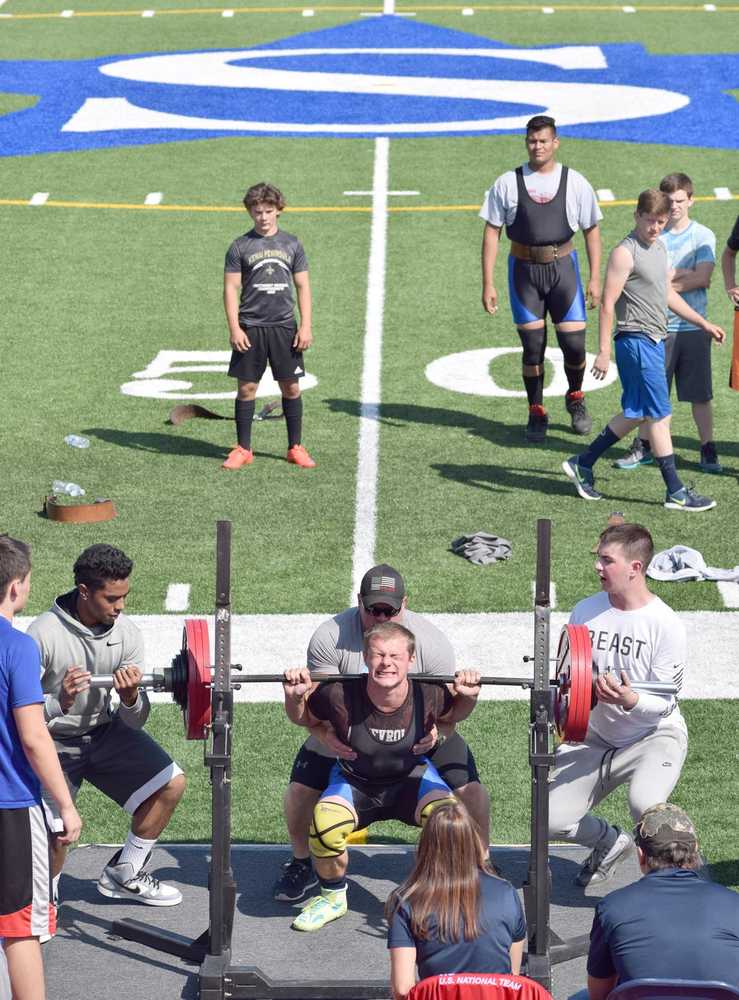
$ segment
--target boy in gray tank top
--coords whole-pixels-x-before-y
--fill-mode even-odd
[[[610,365],[611,339],[614,316],[616,321],[615,345],[616,361],[622,386],[621,409],[582,454],[573,456],[561,464],[582,499],[599,501],[603,497],[594,487],[593,467],[598,458],[643,421],[648,431],[653,453],[666,487],[665,508],[701,512],[715,506],[715,501],[684,485],[676,471],[670,430],[671,408],[664,363],[664,341],[667,334],[667,307],[699,329],[704,330],[719,344],[725,340],[725,332],[696,313],[672,287],[669,277],[667,252],[659,237],[670,217],[670,197],[662,191],[650,189],[640,194],[635,215],[635,228],[612,252],[609,259],[600,309],[599,348],[591,373],[598,380],[604,379]]]

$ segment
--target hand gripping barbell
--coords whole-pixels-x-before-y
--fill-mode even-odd
[[[139,686],[172,693],[173,701],[183,710],[187,740],[205,740],[211,723],[211,690],[212,676],[208,622],[203,619],[186,619],[182,647],[172,660],[172,664],[161,671],[143,675]],[[599,676],[592,663],[592,650],[589,632],[585,625],[566,624],[561,630],[557,653],[555,677],[548,682],[554,689],[554,716],[558,733],[564,742],[583,742],[586,733],[591,710],[597,703],[595,684]],[[274,683],[283,681],[283,674],[265,674],[247,675],[231,673],[231,686],[238,687],[244,683]],[[480,684],[534,688],[533,678],[482,676]],[[630,685],[634,690],[660,694],[676,694],[678,689],[675,684],[655,682],[635,682]],[[446,676],[410,673],[408,678],[427,683],[453,683],[454,675]],[[359,679],[363,674],[321,674],[313,678],[320,682]],[[114,686],[112,675],[100,675],[91,677],[91,688],[109,688]],[[232,665],[231,669],[237,671],[243,669],[238,665]]]

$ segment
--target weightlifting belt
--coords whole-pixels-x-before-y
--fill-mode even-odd
[[[47,517],[51,520],[62,522],[83,523],[92,523],[106,521],[116,517],[117,511],[112,501],[108,499],[97,499],[90,503],[67,505],[58,503],[55,494],[45,497],[44,507]]]
[[[511,240],[509,253],[514,257],[518,259],[541,264],[550,263],[568,255],[574,250],[574,243],[570,239],[565,243],[558,245],[528,246]]]

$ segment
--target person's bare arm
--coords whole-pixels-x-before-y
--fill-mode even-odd
[[[601,295],[600,270],[602,246],[599,225],[597,224],[583,231],[583,233],[589,268],[589,279],[586,291],[587,300],[589,308],[595,308],[600,305]]]
[[[714,263],[705,261],[697,264],[695,269],[675,269],[672,273],[671,285],[674,290],[680,293],[702,288],[708,289],[710,286],[713,272],[715,267]]]
[[[294,349],[302,351],[307,349],[313,344],[312,325],[312,298],[308,270],[295,273],[293,277],[296,290],[297,301],[300,318],[300,323],[293,344]]]
[[[691,325],[703,330],[708,333],[720,344],[725,341],[726,335],[723,329],[705,319],[698,313],[690,307],[674,289],[668,289],[667,306],[677,315],[691,323]]]
[[[307,705],[308,698],[316,685],[312,680],[308,668],[289,668],[284,671],[283,680],[283,685],[286,715],[293,723],[302,727],[311,728],[320,725],[321,721],[315,718],[310,712]]]
[[[606,978],[598,978],[588,975],[587,985],[589,997],[589,1000],[606,1000],[607,996],[616,985],[617,979],[616,975]]]
[[[224,280],[223,301],[229,332],[229,339],[231,347],[236,351],[243,352],[249,349],[251,345],[247,335],[241,328],[239,324],[239,311],[241,284],[241,274],[237,272],[224,272]]]
[[[724,249],[722,254],[721,261],[722,272],[725,288],[730,300],[735,308],[739,308],[739,286],[736,279],[736,261],[737,251],[733,250],[727,245]]]
[[[601,380],[605,378],[610,364],[612,333],[615,311],[615,305],[623,290],[627,279],[633,268],[633,259],[626,247],[618,246],[612,251],[608,262],[599,313],[599,350],[592,367],[592,373],[595,378]]]
[[[58,841],[63,844],[70,844],[78,839],[82,825],[81,820],[75,808],[51,737],[44,719],[42,704],[30,704],[13,709],[13,715],[24,752],[34,772],[57,804],[64,827],[63,833],[58,836]]]
[[[514,975],[518,975],[520,972],[524,947],[525,943],[525,938],[520,941],[512,943],[509,950],[511,965],[511,971]]]
[[[399,947],[390,949],[391,975],[391,983],[394,1000],[403,1000],[415,984],[416,947]]]
[[[494,315],[498,307],[497,292],[494,285],[494,271],[500,239],[501,228],[486,222],[483,236],[482,249],[482,304],[485,311],[490,315]]]

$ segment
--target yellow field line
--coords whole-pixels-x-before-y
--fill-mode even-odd
[[[41,205],[31,205],[27,199],[8,199],[0,198],[0,206],[7,206],[32,208],[36,211],[49,207],[78,209],[140,211],[151,213],[162,212],[239,213],[243,214],[244,210],[241,206],[169,205],[146,205],[142,203],[128,203],[49,200]],[[479,205],[458,205],[420,205],[388,206],[387,213],[479,212]],[[366,214],[372,211],[371,205],[349,205],[345,206],[295,206],[286,208],[284,212],[297,214],[314,213],[333,213]],[[631,206],[636,204],[636,199],[624,199],[597,203],[603,208]],[[739,194],[732,194],[730,199],[720,199],[714,196],[695,196],[693,201],[706,202],[730,201],[739,200]]]
[[[555,12],[606,12],[623,13],[623,6],[618,4],[597,4],[561,3],[553,8]],[[476,12],[520,12],[541,11],[541,4],[533,3],[474,4],[472,9]],[[637,12],[705,12],[703,4],[647,3],[636,7]],[[300,13],[306,8],[302,5],[294,7],[229,7],[237,14],[291,14]],[[136,10],[106,11],[73,11],[69,18],[120,17],[141,17],[144,9]],[[411,12],[419,13],[430,12],[457,12],[462,9],[460,4],[433,4],[429,5],[410,5],[406,7],[396,7],[396,13]],[[221,14],[224,9],[225,6],[205,8],[185,8],[155,9],[156,16],[179,15]],[[317,12],[339,13],[356,11],[382,13],[382,8],[361,5],[330,5],[312,7]],[[20,20],[59,19],[62,12],[14,13],[2,11],[0,18]],[[739,12],[739,5],[717,5],[715,13]]]

